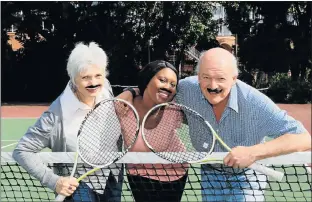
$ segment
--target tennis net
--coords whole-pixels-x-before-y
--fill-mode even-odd
[[[265,201],[311,201],[311,152],[299,152],[291,154],[267,159],[258,162],[285,173],[284,179],[280,182],[275,181],[260,174],[256,175],[253,170],[246,171],[244,175],[257,176],[255,177],[248,177],[247,184],[254,183],[259,183],[259,188],[251,190],[249,186],[243,186],[239,189],[250,191],[244,194],[257,198],[257,195],[264,193]],[[30,176],[27,172],[16,163],[12,157],[12,153],[4,151],[1,155],[1,201],[53,201],[55,198],[53,191],[42,186],[39,181]],[[234,177],[239,175],[235,169],[218,164],[209,164],[208,166],[211,171],[211,175],[215,176],[220,175],[220,170],[229,174],[228,170],[233,170],[232,177],[219,178],[213,184],[208,180],[206,184],[210,185],[210,193],[222,194],[222,197],[232,197],[234,191],[233,184],[237,183],[240,179]],[[183,168],[189,171],[181,202],[182,201],[203,201],[202,190],[204,186],[200,185],[206,181],[201,174],[201,165],[193,164]],[[63,167],[66,171],[71,167],[74,160],[74,153],[62,153],[42,152],[38,154],[44,163],[50,168]],[[118,162],[126,165],[147,163],[156,164],[170,164],[168,161],[164,160],[152,153],[147,153],[129,152]],[[124,180],[122,188],[122,201],[134,201],[134,199],[127,175],[126,169],[124,173]],[[213,157],[219,158],[224,157],[227,153],[213,153]],[[227,192],[223,190],[231,190]],[[182,167],[186,164],[180,165]]]

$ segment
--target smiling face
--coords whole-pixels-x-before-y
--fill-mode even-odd
[[[177,80],[177,76],[175,72],[169,68],[163,68],[151,79],[146,88],[144,92],[144,97],[147,96],[153,103],[158,104],[171,101],[176,93]]]
[[[236,77],[237,79],[236,72],[235,61],[232,55],[225,50],[221,50],[217,48],[216,49],[212,49],[206,52],[202,57],[199,68],[198,77],[199,82],[201,90],[206,99],[213,105],[217,105],[223,101],[227,101],[230,91],[232,87],[236,82]]]
[[[103,68],[100,68],[94,65],[87,68],[78,74],[75,79],[75,85],[79,94],[83,99],[82,101],[83,101],[87,99],[94,98],[100,93],[103,87],[104,81],[104,72]]]

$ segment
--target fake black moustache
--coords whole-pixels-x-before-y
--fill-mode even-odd
[[[218,88],[214,89],[207,88],[208,92],[210,93],[214,93],[218,94],[222,92],[222,89],[216,89]]]
[[[88,88],[96,88],[102,86],[100,84],[98,85],[92,85],[85,87]]]
[[[161,88],[160,90],[168,92],[169,94],[173,93],[169,90],[164,88]]]

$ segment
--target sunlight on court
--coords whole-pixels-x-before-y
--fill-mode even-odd
[[[32,118],[27,119],[9,118],[2,118],[1,121],[1,126],[2,124],[1,131],[1,151],[5,152],[9,152],[13,150],[21,137],[25,134],[29,126],[35,123],[36,119]]]

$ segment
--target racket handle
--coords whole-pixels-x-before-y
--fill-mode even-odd
[[[55,201],[64,201],[66,197],[66,196],[61,195],[60,193],[55,199]]]
[[[248,167],[256,171],[271,177],[278,181],[282,181],[284,174],[283,172],[277,171],[271,168],[269,168],[263,165],[256,163],[253,164]]]

